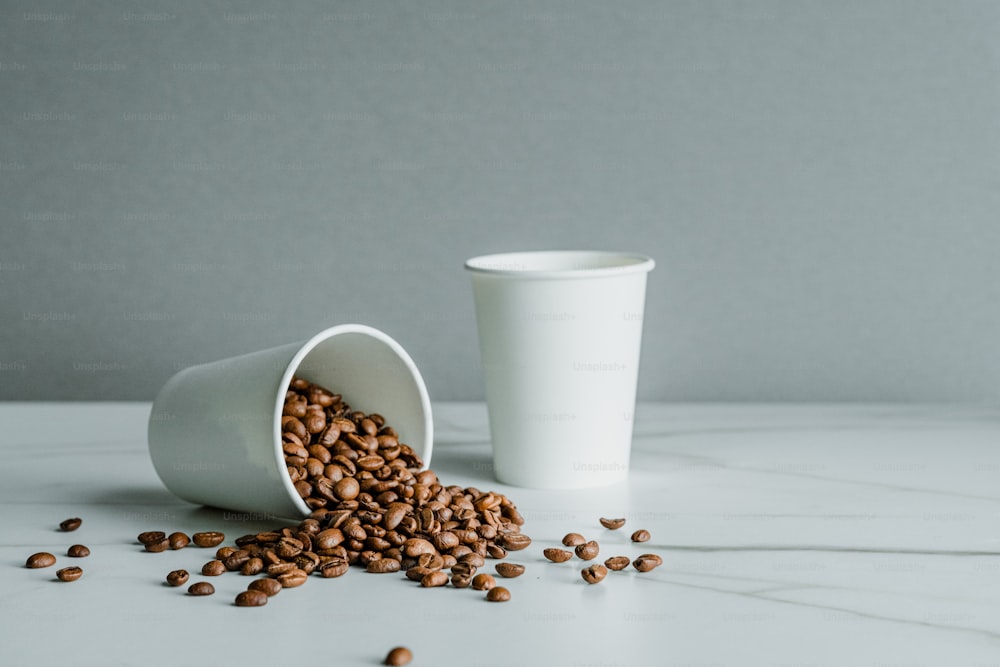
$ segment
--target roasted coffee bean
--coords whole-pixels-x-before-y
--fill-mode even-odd
[[[219,548],[216,552],[216,558],[224,561],[239,549],[231,546],[224,546]]]
[[[401,667],[409,664],[413,657],[412,652],[406,647],[399,646],[390,650],[382,664],[392,667]]]
[[[283,588],[293,588],[303,585],[308,580],[308,574],[301,569],[295,568],[276,577]]]
[[[625,556],[617,556],[609,558],[604,561],[604,565],[610,570],[619,571],[625,569],[629,564],[629,558]]]
[[[420,583],[421,587],[439,587],[449,583],[449,577],[445,572],[438,570],[440,571],[433,571],[426,574],[421,578]]]
[[[189,579],[189,572],[183,569],[180,569],[169,572],[165,579],[170,586],[183,586]]]
[[[504,587],[497,586],[489,589],[486,595],[486,600],[492,602],[505,602],[511,599],[510,591]]]
[[[626,522],[626,518],[607,519],[609,518],[600,518],[599,520],[602,526],[610,530],[616,530],[624,526]]]
[[[34,569],[50,567],[56,563],[56,558],[53,554],[46,552],[41,552],[31,555],[26,562],[26,567],[30,569]]]
[[[181,549],[186,547],[191,543],[189,538],[184,532],[175,532],[168,535],[169,548],[173,550]]]
[[[77,558],[86,557],[90,555],[90,549],[84,545],[76,544],[69,547],[67,551],[67,555],[71,557]]]
[[[268,597],[272,597],[282,590],[282,584],[276,579],[270,578],[263,578],[252,581],[248,586],[248,590],[256,590],[265,593]]]
[[[245,563],[249,561],[251,557],[248,551],[244,549],[240,549],[232,554],[223,561],[227,571],[237,571],[241,569]]]
[[[349,568],[349,564],[347,560],[343,558],[334,558],[330,560],[322,562],[318,567],[320,575],[325,578],[332,578],[339,577],[346,573]]]
[[[531,543],[531,539],[526,535],[519,533],[506,533],[497,538],[498,543],[505,549],[509,551],[517,551],[527,548]]]
[[[436,572],[419,566],[414,566],[405,570],[405,575],[408,579],[420,582],[426,574],[429,574]]]
[[[503,577],[508,578],[515,578],[521,576],[525,571],[524,565],[508,562],[500,563],[495,566],[496,572]]]
[[[283,558],[293,558],[302,552],[304,546],[303,542],[291,537],[285,536],[280,539],[276,547],[276,553]]]
[[[439,555],[435,553],[424,553],[419,556],[417,560],[417,565],[432,571],[444,569],[444,559]]]
[[[560,563],[568,561],[573,557],[573,553],[569,551],[557,548],[545,548],[543,552],[544,557],[553,562]]]
[[[582,569],[581,572],[582,578],[589,584],[595,584],[601,581],[606,577],[608,570],[604,565],[598,564],[594,564]]]
[[[216,547],[224,541],[225,537],[224,533],[215,531],[208,531],[195,533],[192,537],[193,542],[200,547]]]
[[[472,588],[476,590],[488,590],[496,586],[496,581],[492,575],[484,573],[481,573],[474,576],[471,583]]]
[[[294,562],[279,562],[267,566],[267,574],[272,577],[277,577],[281,575],[292,571],[293,570],[298,569]]]
[[[382,558],[377,560],[372,561],[367,564],[366,569],[369,573],[392,573],[400,571],[400,561],[390,558]]]
[[[220,576],[226,571],[226,567],[223,561],[217,559],[206,562],[203,566],[201,571],[204,576]]]
[[[472,576],[476,574],[477,568],[473,565],[469,563],[457,563],[449,569],[454,574],[465,575]]]
[[[62,581],[67,582],[75,581],[81,577],[83,573],[82,568],[75,566],[71,566],[58,570],[56,573],[57,578]]]
[[[573,547],[586,543],[586,539],[581,535],[577,533],[568,533],[563,537],[562,542],[563,546]]]
[[[81,525],[83,521],[79,518],[70,518],[62,521],[59,525],[61,530],[65,532],[71,532],[77,530]]]
[[[470,586],[472,577],[467,574],[459,574],[453,573],[451,576],[451,582],[454,587],[459,588],[466,588]]]
[[[160,542],[166,539],[167,535],[161,531],[147,531],[138,535],[137,539],[142,545],[147,545]]]
[[[651,537],[650,532],[644,529],[640,529],[632,533],[631,537],[631,541],[639,543],[648,541]]]
[[[595,541],[591,541],[578,545],[575,548],[576,555],[583,560],[591,560],[597,557],[599,553],[599,544]]]
[[[259,590],[249,589],[238,594],[235,599],[234,605],[244,607],[257,607],[266,605],[268,600],[267,594]]]
[[[486,564],[484,557],[474,552],[470,552],[458,558],[460,563],[467,563],[476,567],[481,567]]]
[[[169,549],[169,540],[165,537],[158,541],[146,543],[144,546],[145,551],[153,553],[160,553]]]
[[[357,480],[352,477],[345,477],[334,485],[333,490],[334,495],[340,500],[345,501],[356,499],[360,491],[360,486]]]
[[[655,554],[642,554],[633,561],[633,567],[640,572],[648,572],[662,564],[662,558]]]
[[[262,559],[258,557],[253,557],[245,562],[240,569],[242,575],[253,576],[258,574],[264,570],[264,564]]]
[[[411,538],[406,541],[402,547],[404,554],[410,557],[418,557],[422,554],[432,554],[437,553],[432,543],[422,538]]]
[[[208,582],[197,582],[188,587],[187,592],[193,596],[205,596],[214,594],[215,590],[213,585]]]

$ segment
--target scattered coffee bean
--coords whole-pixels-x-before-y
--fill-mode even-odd
[[[583,560],[591,560],[597,557],[599,553],[599,544],[595,541],[591,541],[578,545],[575,548],[576,555]]]
[[[486,595],[486,600],[493,602],[502,602],[509,601],[511,597],[510,591],[504,587],[497,586],[489,589]]]
[[[269,597],[272,597],[281,591],[282,587],[281,583],[277,579],[269,578],[255,579],[248,585],[248,589],[261,591]]]
[[[608,570],[604,565],[594,564],[582,569],[581,572],[582,578],[589,584],[595,584],[601,581],[606,577]]]
[[[206,562],[203,566],[201,571],[204,576],[219,576],[226,572],[226,565],[220,560],[216,559]]]
[[[580,534],[576,533],[568,533],[563,537],[562,542],[563,546],[573,547],[586,543],[586,539]]]
[[[57,578],[62,581],[67,582],[75,581],[81,577],[83,573],[82,568],[75,566],[71,566],[58,570],[56,573]]]
[[[633,567],[640,572],[648,572],[662,564],[662,558],[655,554],[642,554],[633,561]]]
[[[32,569],[44,568],[52,566],[56,563],[56,558],[53,554],[46,552],[41,552],[31,555],[26,562],[26,567]]]
[[[198,547],[215,547],[222,543],[225,539],[224,533],[215,531],[208,531],[204,532],[198,532],[193,534],[191,539]]]
[[[515,578],[522,575],[525,571],[525,566],[520,564],[506,562],[504,563],[500,563],[495,566],[497,573],[503,577],[508,578]]]
[[[479,573],[472,580],[471,585],[473,589],[482,591],[483,590],[488,590],[496,586],[496,581],[492,575],[484,573]]]
[[[610,570],[619,571],[624,569],[629,565],[630,561],[628,557],[624,556],[618,556],[609,558],[604,561],[604,565]]]
[[[499,544],[505,549],[511,551],[516,551],[524,549],[531,544],[531,539],[526,535],[519,533],[507,533],[500,536],[498,539]]]
[[[544,557],[553,562],[560,563],[568,561],[573,557],[573,553],[569,551],[557,548],[545,548],[543,552]]]
[[[426,574],[420,579],[420,585],[423,587],[438,587],[443,586],[449,582],[449,577],[445,572],[438,570],[440,571],[433,571]]]
[[[626,522],[626,518],[607,519],[609,518],[600,518],[599,520],[602,526],[610,530],[616,530],[624,526]]]
[[[175,532],[168,535],[169,548],[173,550],[181,549],[186,547],[191,543],[189,538],[184,532]]]
[[[306,572],[297,568],[279,575],[276,578],[283,588],[294,588],[302,585],[307,581],[308,575]]]
[[[215,590],[213,585],[208,582],[197,582],[188,587],[187,593],[193,596],[205,596],[214,594]]]
[[[84,545],[76,544],[69,547],[67,551],[67,555],[71,557],[80,558],[89,556],[90,552],[89,548]]]
[[[189,575],[188,571],[181,569],[169,572],[165,579],[170,586],[183,586],[189,579]]]
[[[268,600],[267,594],[258,590],[250,589],[242,592],[237,595],[234,602],[236,606],[247,607],[257,607],[266,605]]]
[[[165,540],[167,537],[166,533],[159,531],[147,531],[138,535],[137,540],[145,546]]]
[[[392,667],[401,667],[410,663],[413,657],[412,652],[406,647],[399,646],[390,650],[382,664]]]
[[[644,529],[640,529],[632,533],[631,537],[631,541],[639,543],[648,541],[651,537],[650,532]]]
[[[74,517],[66,519],[59,524],[61,530],[65,532],[71,532],[76,530],[82,525],[82,519]]]

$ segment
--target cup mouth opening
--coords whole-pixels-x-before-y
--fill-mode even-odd
[[[273,416],[273,438],[275,459],[279,470],[283,473],[280,477],[288,496],[304,517],[313,511],[300,496],[287,472],[282,444],[281,423],[285,395],[292,378],[299,370],[309,355],[322,343],[332,338],[347,334],[362,335],[376,340],[392,352],[405,367],[415,384],[419,397],[420,407],[425,417],[422,450],[420,454],[426,468],[431,456],[433,441],[431,407],[428,393],[416,365],[401,345],[382,331],[365,325],[355,324],[346,324],[332,327],[318,333],[304,343],[290,360],[280,379],[276,392]],[[349,395],[345,394],[345,398],[349,399]]]
[[[652,258],[640,254],[624,252],[575,250],[512,252],[478,256],[467,260],[464,265],[466,269],[477,274],[521,278],[539,278],[560,279],[587,278],[649,272],[656,265]]]

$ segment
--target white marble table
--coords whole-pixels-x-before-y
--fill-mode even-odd
[[[273,526],[273,521],[189,505],[171,496],[159,483],[145,451],[146,404],[5,404],[0,405],[0,665],[320,664],[376,665],[396,643],[412,648],[417,666],[575,665],[581,667],[622,665],[923,666],[983,667],[1000,665],[1000,410],[975,407],[644,405],[638,411],[630,482],[596,491],[551,493],[505,487],[491,481],[485,411],[481,404],[436,404],[437,442],[432,465],[444,482],[501,490],[519,505],[534,543],[510,559],[528,565],[526,575],[508,582],[513,600],[491,605],[473,590],[422,589],[398,575],[370,575],[361,571],[282,592],[263,609],[236,608],[231,601],[248,580],[234,573],[215,578],[216,596],[194,599],[162,583],[166,572],[181,567],[197,572],[209,553],[195,549],[147,554],[133,540],[141,530],[222,530],[232,537]],[[666,563],[653,573],[612,572],[602,584],[588,587],[579,576],[580,562],[549,564],[540,553],[571,529],[600,540],[604,556],[657,551]],[[76,541],[91,547],[83,578],[71,584],[54,581],[54,570],[26,570],[23,560],[34,551],[52,550],[66,566],[65,548]],[[628,543],[628,531],[608,532],[596,520],[611,515],[628,517],[627,528],[648,528],[653,539],[641,548]],[[74,515],[85,521],[76,533],[59,533],[57,523]]]

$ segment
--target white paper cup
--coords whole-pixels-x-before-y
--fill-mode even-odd
[[[511,485],[549,489],[587,488],[623,481],[628,474],[645,296],[646,274],[655,266],[652,259],[640,255],[589,251],[547,251],[499,254],[472,258],[465,265],[472,277],[492,442],[494,471],[497,480]]]
[[[280,421],[285,393],[293,374],[340,393],[352,409],[380,413],[427,465],[432,453],[433,423],[429,398],[422,378],[412,359],[396,341],[377,329],[357,324],[345,324],[324,330],[303,343],[295,343],[185,369],[172,377],[157,395],[148,425],[149,452],[156,472],[170,492],[190,502],[267,516],[300,517],[310,513],[288,476],[281,445]]]

